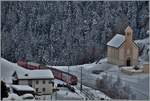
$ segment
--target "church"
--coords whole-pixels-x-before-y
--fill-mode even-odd
[[[107,54],[108,62],[112,64],[121,65],[128,66],[137,65],[138,63],[138,59],[139,51],[138,47],[134,41],[132,37],[133,37],[133,31],[131,27],[129,25],[125,30],[125,31],[124,35],[118,34],[115,35],[107,44]]]

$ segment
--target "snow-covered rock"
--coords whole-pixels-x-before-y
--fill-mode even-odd
[[[34,101],[34,96],[31,94],[25,94],[21,96],[23,100],[28,100],[29,101],[33,100]]]
[[[21,101],[22,99],[23,98],[14,93],[10,93],[8,97],[9,98],[4,98],[3,101],[9,101],[10,99],[10,101],[14,100]]]

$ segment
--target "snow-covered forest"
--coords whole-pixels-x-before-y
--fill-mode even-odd
[[[31,61],[41,63],[53,65],[72,65],[86,63],[95,61],[101,57],[105,57],[106,53],[106,43],[117,33],[123,33],[128,24],[133,28],[134,32],[134,39],[140,39],[144,38],[148,36],[147,31],[149,27],[149,20],[148,1],[134,1],[130,2],[124,1],[125,2],[105,1],[107,2],[101,1],[40,1],[36,2],[32,1],[1,1],[1,35],[2,45],[1,47],[2,57],[10,61],[16,62],[19,59],[24,58]]]

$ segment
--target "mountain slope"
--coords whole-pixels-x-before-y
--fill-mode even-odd
[[[18,59],[23,58],[40,63],[44,63],[52,65],[71,65],[87,63],[92,62],[106,55],[106,43],[113,37],[115,33],[119,33],[123,34],[125,28],[129,25],[133,28],[134,32],[134,39],[143,38],[148,36],[146,33],[149,27],[149,6],[148,1],[130,1],[132,2],[124,1],[37,1],[39,2],[32,1],[28,1],[24,2],[20,1],[1,1],[1,12],[2,50],[2,57],[10,61],[16,62]]]

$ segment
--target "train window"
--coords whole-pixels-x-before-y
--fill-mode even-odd
[[[39,84],[39,82],[40,81],[36,80],[36,84]]]
[[[45,84],[45,80],[43,80],[43,84]]]

